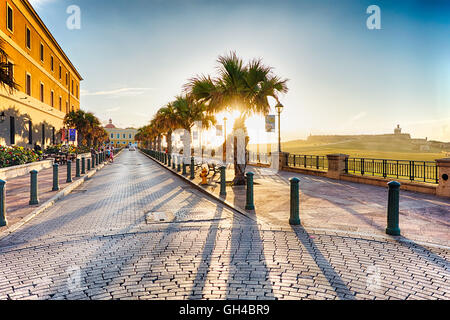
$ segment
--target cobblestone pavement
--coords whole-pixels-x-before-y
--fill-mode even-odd
[[[106,167],[72,194],[7,237],[0,240],[0,299],[337,299],[450,299],[450,280],[449,249],[445,247],[420,245],[416,243],[324,232],[313,232],[302,227],[274,228],[230,210],[208,199],[202,194],[140,153],[125,151],[115,163]]]
[[[290,205],[290,178],[295,177],[300,178],[300,218],[304,227],[319,228],[380,235],[384,235],[387,222],[387,204],[388,192],[387,188],[330,179],[283,171],[276,172],[269,168],[263,168],[250,166],[246,170],[255,172],[254,181],[254,188],[255,216],[260,220],[275,225],[288,225]],[[427,242],[443,245],[450,246],[450,199],[430,195],[401,190],[400,195],[400,228],[403,236],[414,241]],[[245,209],[246,195],[245,186],[227,186],[227,193],[226,200],[241,209]],[[209,185],[204,187],[218,195],[220,191],[220,173],[213,177],[211,172],[209,176]],[[233,169],[227,169],[227,180],[231,180],[234,175]],[[197,170],[194,182],[199,184],[201,179]]]
[[[7,180],[6,189],[6,213],[9,227],[13,225],[35,210],[46,201],[50,199],[58,193],[58,191],[52,191],[53,185],[53,168],[39,170],[38,176],[39,204],[30,206],[29,204],[30,198],[30,174],[13,178]],[[70,184],[66,182],[67,176],[67,165],[60,165],[58,178],[60,191]],[[72,170],[72,180],[75,181],[79,179],[75,177],[76,173],[76,165],[74,160],[71,168]],[[6,227],[0,227],[0,232],[8,228]]]

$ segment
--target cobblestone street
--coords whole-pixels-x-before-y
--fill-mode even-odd
[[[450,299],[450,248],[443,246],[421,244],[366,235],[357,236],[344,233],[310,230],[306,228],[271,225],[233,211],[211,199],[140,153],[125,150],[113,163],[108,165],[70,195],[8,236],[0,240],[0,299],[352,299]]]

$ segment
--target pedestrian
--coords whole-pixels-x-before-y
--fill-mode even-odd
[[[112,148],[110,151],[110,160],[112,164],[114,161],[114,153]]]

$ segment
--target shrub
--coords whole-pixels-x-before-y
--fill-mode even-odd
[[[9,167],[19,165],[35,162],[40,160],[41,152],[36,152],[32,150],[28,150],[21,147],[14,146],[10,147],[0,146],[0,167],[4,168],[5,167]]]

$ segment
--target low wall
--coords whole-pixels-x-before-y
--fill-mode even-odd
[[[29,174],[30,171],[35,170],[39,171],[43,169],[51,168],[53,165],[53,160],[45,160],[43,161],[35,162],[27,164],[16,166],[11,167],[3,168],[0,169],[0,179],[5,180],[11,179],[16,177],[25,175]]]
[[[326,171],[316,170],[318,169],[304,168],[299,168],[289,167],[283,166],[281,170],[284,171],[293,172],[298,173],[311,175],[323,177],[326,177],[327,173]]]
[[[256,167],[269,168],[272,166],[270,164],[254,163],[249,162],[248,165]]]
[[[350,182],[360,183],[378,186],[388,188],[387,183],[393,180],[395,180],[401,183],[401,190],[404,190],[429,194],[436,194],[437,185],[414,182],[398,179],[386,179],[378,177],[360,176],[353,175],[347,174],[343,174],[345,175],[341,175],[339,180],[349,181]]]
[[[365,184],[383,187],[388,188],[387,183],[395,179],[386,179],[379,177],[351,175],[352,174],[341,174],[337,180],[349,181],[350,182]],[[401,189],[404,190],[423,193],[428,194],[436,194],[437,185],[425,183],[414,182],[403,180],[398,180],[401,184]],[[292,172],[310,175],[323,177],[327,177],[327,172],[319,170],[307,168],[296,168],[283,166],[282,170],[285,171]]]

